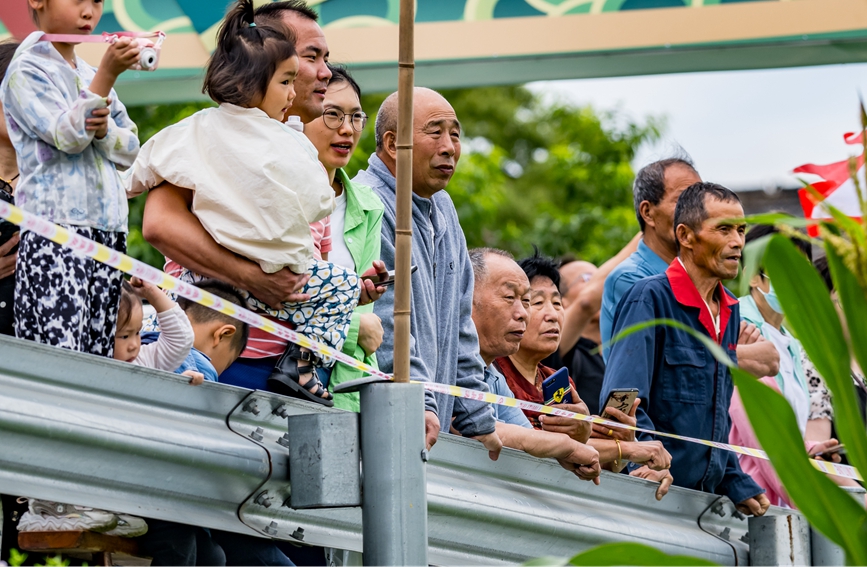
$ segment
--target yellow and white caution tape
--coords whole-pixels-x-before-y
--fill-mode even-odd
[[[265,318],[245,308],[224,300],[191,284],[186,283],[144,263],[26,212],[0,200],[0,217],[76,252],[210,308],[279,337],[363,372],[392,381],[392,376],[345,354]],[[604,425],[611,428],[626,429],[703,445],[767,460],[767,454],[761,450],[640,428],[601,418],[568,411],[554,407],[459,387],[436,383],[413,381],[422,384],[427,390],[456,397],[479,401]],[[810,459],[811,463],[822,472],[858,480],[864,480],[855,467]]]

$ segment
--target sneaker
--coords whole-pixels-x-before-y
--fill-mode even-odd
[[[25,532],[48,531],[87,531],[104,532],[114,529],[118,523],[118,517],[113,513],[86,507],[42,500],[28,499],[28,511],[23,514],[18,524],[18,531]]]
[[[115,528],[103,533],[106,535],[132,538],[146,534],[149,529],[144,519],[137,517],[124,514],[116,514],[117,520],[117,524]]]

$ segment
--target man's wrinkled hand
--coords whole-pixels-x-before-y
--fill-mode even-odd
[[[748,515],[752,515],[757,517],[762,516],[766,513],[770,505],[769,499],[764,494],[760,494],[755,497],[747,499],[738,504],[736,507],[741,513]]]
[[[668,493],[669,489],[673,482],[673,477],[669,470],[655,471],[646,466],[643,466],[630,473],[630,476],[636,477],[659,483],[655,496],[658,501],[660,500]]]
[[[494,432],[487,434],[473,437],[473,439],[481,442],[489,452],[489,456],[491,460],[496,461],[498,458],[503,446],[502,442],[495,430]]]
[[[753,324],[746,321],[741,321],[738,340],[738,344],[752,344],[762,339],[760,330]]]
[[[613,428],[602,424],[592,423],[593,428],[591,437],[605,439],[615,439],[628,442],[634,441],[635,437],[635,431],[623,428]],[[634,403],[628,414],[626,414],[616,408],[606,407],[603,411],[603,413],[607,412],[611,421],[616,421],[631,426],[636,426],[637,422],[635,415],[641,401],[638,397]]]
[[[437,441],[440,428],[440,424],[439,419],[435,413],[430,411],[425,411],[425,446],[429,452]]]
[[[600,483],[601,465],[600,465],[598,452],[592,447],[575,442],[576,446],[568,456],[557,459],[560,465],[577,476],[582,480],[591,481],[598,486]]]
[[[581,443],[586,443],[590,436],[592,423],[570,418],[544,414],[539,418],[543,430],[556,433],[562,433]],[[589,410],[585,403],[579,400],[578,403],[566,404],[554,404],[552,407],[586,415],[589,415]]]
[[[310,295],[296,292],[306,285],[310,277],[307,273],[297,274],[286,268],[272,274],[268,274],[262,271],[256,266],[253,274],[244,281],[244,288],[258,299],[274,309],[281,309],[284,302],[301,302],[310,300]]]
[[[643,464],[653,470],[659,471],[669,469],[671,464],[671,456],[662,443],[654,440],[655,441],[633,442],[629,443],[628,447],[625,447],[624,458],[629,461],[638,464]]]

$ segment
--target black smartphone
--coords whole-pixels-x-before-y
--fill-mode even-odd
[[[366,280],[370,280],[374,282],[377,287],[384,286],[390,286],[394,285],[395,281],[395,270],[391,270],[387,272],[387,279],[380,281],[378,273],[372,275],[362,276],[362,279]],[[411,274],[417,271],[417,266],[413,265],[411,268]]]
[[[543,381],[542,390],[545,405],[565,403],[573,403],[573,398],[569,378],[568,369],[564,367],[560,369]]]
[[[602,407],[603,411],[601,417],[607,419],[613,417],[603,410],[604,408],[611,407],[619,410],[624,413],[628,414],[632,407],[638,395],[639,389],[612,389],[606,402]]]

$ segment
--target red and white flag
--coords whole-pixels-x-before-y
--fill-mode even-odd
[[[810,184],[824,198],[820,200],[804,188],[799,190],[799,197],[806,219],[828,219],[832,217],[820,204],[825,203],[836,208],[848,216],[860,221],[862,215],[857,192],[855,185],[850,176],[849,160],[846,160],[826,165],[806,164],[794,169],[794,173],[806,173],[820,176],[823,180]],[[848,133],[843,136],[847,144],[853,144],[862,145],[862,139],[863,133]],[[858,177],[862,184],[862,189],[867,190],[863,185],[865,170],[864,153],[858,157]],[[818,236],[818,228],[814,224],[807,229],[811,236]]]

